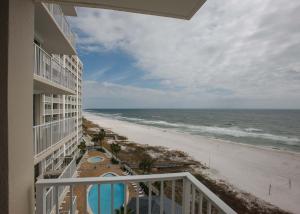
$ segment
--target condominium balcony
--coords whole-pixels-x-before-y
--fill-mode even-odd
[[[44,197],[45,199],[45,204],[46,208],[45,213],[53,213],[55,205],[55,195],[57,195],[58,199],[58,201],[62,201],[64,198],[66,194],[66,193],[69,189],[69,187],[67,186],[61,186],[56,189],[55,189],[52,187],[46,189]],[[58,179],[69,178],[73,177],[75,175],[76,171],[76,159],[74,158],[63,170],[59,176]],[[76,207],[76,197],[73,197],[72,204],[73,209],[77,208]],[[57,190],[57,192],[54,191]]]
[[[57,59],[53,57],[40,47],[38,45],[34,44],[34,84],[34,89],[35,93],[46,93],[61,94],[65,94],[76,95],[76,76],[69,70],[62,65]]]
[[[37,3],[35,9],[36,16],[35,17],[35,30],[37,38],[43,41],[48,41],[42,44],[48,52],[55,54],[76,55],[76,50],[75,37],[71,30],[71,28],[66,18],[60,5],[49,3]]]
[[[56,145],[60,145],[60,142],[64,142],[64,139],[67,138],[69,139],[72,133],[75,133],[76,129],[76,125],[75,118],[67,118],[69,119],[65,119],[48,123],[40,125],[34,126],[33,127],[33,146],[35,159],[39,159],[39,157],[46,156],[48,153],[48,151],[51,152],[56,148]]]
[[[115,214],[120,208],[115,206],[115,200],[124,209],[124,213],[129,213],[144,214],[149,213],[158,214],[182,214],[223,213],[234,214],[236,212],[226,204],[205,186],[189,173],[186,172],[182,173],[154,174],[146,175],[124,176],[102,177],[70,178],[48,179],[41,179],[36,182],[36,213],[42,214],[55,213],[69,213],[73,214],[77,213],[76,206],[76,194],[74,187],[80,187],[84,198],[81,202],[86,213],[110,214]],[[128,190],[130,185],[134,185],[145,190],[145,195],[140,196],[137,192],[136,197],[129,197]],[[64,210],[60,209],[63,200],[59,192],[61,187],[67,188],[67,192],[65,193]],[[51,203],[48,202],[49,189],[52,189],[53,193],[51,197]],[[94,205],[92,210],[90,206],[91,202]],[[104,196],[105,200],[101,200]]]

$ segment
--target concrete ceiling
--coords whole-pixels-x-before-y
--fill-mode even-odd
[[[38,42],[40,42],[42,46],[48,53],[72,55],[76,54],[76,50],[75,49],[64,34],[60,29],[60,28],[56,23],[56,22],[48,12],[45,7],[41,4],[36,4],[35,7],[35,33],[37,38],[41,40]],[[43,41],[48,41],[44,43]]]
[[[182,19],[189,19],[199,10],[206,0],[46,0],[45,2],[49,2],[58,4],[63,5],[80,6],[85,7],[93,7],[107,9],[130,12],[162,16],[177,18]]]
[[[70,5],[62,4],[64,5],[61,5],[62,10],[65,16],[77,16],[76,10],[74,6]]]

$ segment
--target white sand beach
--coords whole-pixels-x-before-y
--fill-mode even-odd
[[[210,172],[213,177],[224,180],[236,187],[252,194],[285,210],[295,213],[300,213],[300,154],[255,147],[213,139],[209,139],[205,137],[195,136],[188,134],[165,130],[158,128],[146,126],[104,117],[97,116],[89,113],[84,113],[84,117],[103,127],[109,128],[113,131],[119,134],[127,137],[132,141],[142,144],[147,144],[155,146],[162,146],[186,152],[195,159],[211,167]],[[271,195],[269,195],[269,186],[271,183]]]

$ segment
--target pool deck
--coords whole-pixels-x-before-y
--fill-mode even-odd
[[[80,162],[79,166],[77,170],[77,177],[98,177],[110,172],[112,172],[118,175],[122,176],[122,171],[119,165],[117,165],[111,164],[110,158],[107,157],[106,154],[98,151],[87,151]],[[77,197],[77,210],[79,214],[84,214],[85,205],[84,200],[85,196],[84,198],[85,191],[83,186],[75,186],[73,190],[73,192]],[[68,210],[69,206],[69,194],[67,194],[63,201],[61,205],[61,211]],[[103,158],[102,162],[96,163],[91,163],[87,161],[88,158],[95,157],[95,156],[99,156]],[[129,199],[137,194],[132,185],[128,185],[128,189],[129,193],[128,199]],[[87,205],[86,203],[87,208],[89,207],[88,203]]]

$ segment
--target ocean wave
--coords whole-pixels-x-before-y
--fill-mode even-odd
[[[145,119],[130,117],[118,116],[113,118],[127,121],[132,122],[136,122],[140,124],[151,125],[163,126],[168,127],[182,127],[183,125],[184,124],[170,123],[165,121],[157,120],[145,120]]]
[[[263,130],[262,129],[252,128],[246,128],[245,130],[249,132],[262,132]]]
[[[300,139],[296,137],[291,137],[279,135],[276,135],[268,133],[259,133],[247,130],[248,129],[243,129],[236,127],[225,128],[221,127],[211,126],[188,126],[195,131],[198,131],[204,133],[208,133],[220,135],[224,135],[236,137],[244,137],[259,138],[276,141],[281,141],[286,143],[290,145],[299,145],[298,142],[300,142]]]
[[[247,128],[243,129],[238,127],[227,127],[209,126],[205,126],[193,125],[181,123],[172,123],[164,121],[158,120],[160,121],[147,120],[136,118],[125,118],[125,120],[147,125],[162,126],[173,128],[177,128],[181,130],[188,131],[212,134],[215,135],[225,135],[233,137],[244,137],[259,138],[268,140],[279,141],[285,142],[290,145],[299,145],[298,142],[300,142],[300,139],[296,137],[291,137],[279,135],[276,135],[268,133],[263,133],[263,130],[256,128]]]
[[[165,121],[159,120],[149,120],[138,118],[121,116],[120,114],[108,114],[98,113],[99,116],[112,117],[119,120],[123,120],[140,124],[156,126],[160,127],[177,129],[183,131],[191,132],[191,133],[219,135],[235,137],[242,137],[257,138],[275,141],[279,141],[284,142],[289,145],[299,145],[300,139],[296,137],[292,137],[272,134],[268,133],[264,133],[262,129],[255,128],[251,127],[247,128],[242,128],[234,126],[232,127],[207,126],[199,125],[194,125],[182,123],[173,123]]]

